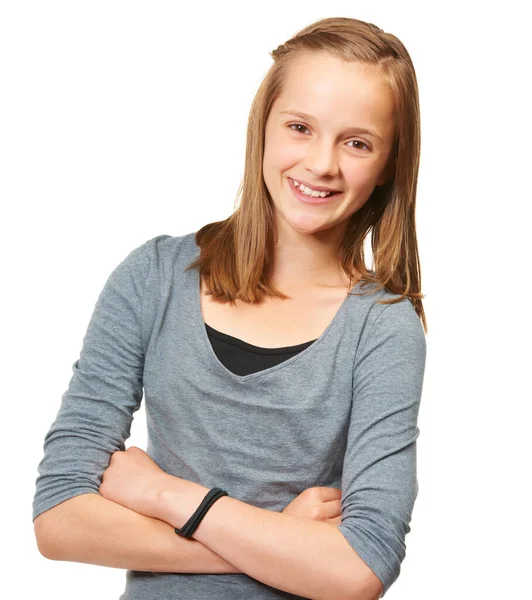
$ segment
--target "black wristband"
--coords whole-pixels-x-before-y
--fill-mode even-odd
[[[215,501],[224,496],[228,496],[227,492],[217,487],[210,490],[207,494],[198,508],[183,527],[179,529],[175,527],[175,533],[186,538],[190,538],[201,522],[207,512]]]

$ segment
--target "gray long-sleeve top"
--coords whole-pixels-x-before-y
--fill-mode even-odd
[[[338,527],[352,548],[382,581],[385,595],[400,573],[418,488],[416,461],[417,422],[426,360],[426,342],[422,324],[408,298],[391,305],[379,305],[376,300],[392,298],[392,293],[357,284],[351,292],[372,292],[366,296],[348,295],[323,334],[306,349],[277,365],[241,377],[226,368],[215,354],[206,331],[200,307],[199,270],[184,270],[199,253],[193,232],[182,236],[158,235],[134,249],[110,274],[97,300],[73,374],[54,421],[44,439],[44,456],[39,464],[32,518],[66,500],[80,494],[97,493],[113,452],[125,449],[134,414],[144,397],[148,437],[147,453],[165,472],[211,488],[217,485],[239,500],[264,509],[281,512],[302,490],[317,486],[341,488],[342,524]],[[245,574],[160,573],[128,570],[122,600],[175,599],[255,600],[299,597],[267,585]]]

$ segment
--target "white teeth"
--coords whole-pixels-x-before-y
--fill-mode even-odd
[[[331,195],[331,192],[329,192],[321,191],[321,192],[313,190],[300,183],[293,179],[295,187],[298,187],[300,191],[306,195],[314,197],[325,197]]]

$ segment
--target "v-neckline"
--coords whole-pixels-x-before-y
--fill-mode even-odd
[[[305,349],[291,357],[280,363],[271,367],[252,373],[245,375],[238,375],[228,369],[220,360],[216,354],[210,341],[201,309],[201,282],[199,268],[197,267],[193,269],[193,284],[194,288],[193,309],[194,327],[200,340],[200,344],[205,350],[211,363],[220,371],[233,381],[242,382],[268,376],[277,370],[289,367],[292,363],[300,359],[311,352],[316,352],[316,349],[334,327],[345,310],[350,297],[357,298],[357,296],[349,296],[361,285],[361,279],[350,289],[340,306],[324,331],[316,340]]]

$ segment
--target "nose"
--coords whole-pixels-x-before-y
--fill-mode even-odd
[[[304,162],[305,168],[315,174],[317,178],[327,176],[335,177],[338,172],[338,163],[335,148],[325,141],[319,141],[317,140],[309,144]]]

